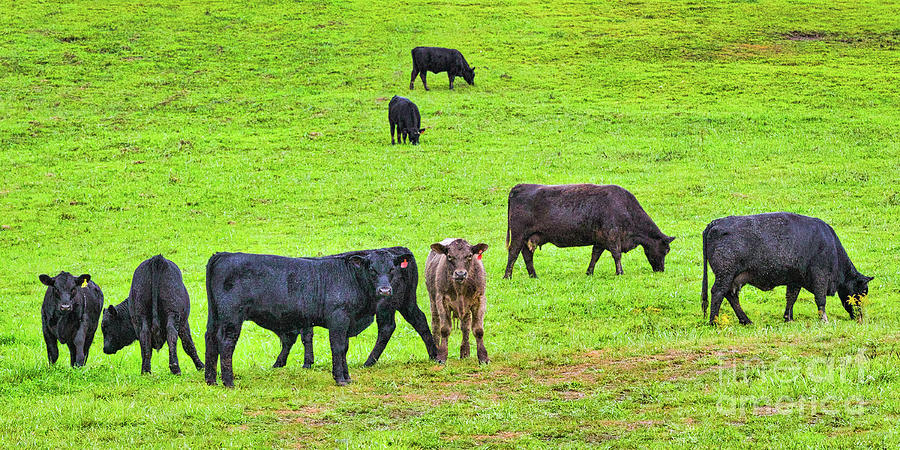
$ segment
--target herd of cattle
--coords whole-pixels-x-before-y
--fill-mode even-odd
[[[159,254],[141,263],[135,270],[129,295],[123,302],[106,308],[101,326],[105,354],[114,353],[137,340],[141,348],[142,372],[149,374],[152,350],[168,345],[170,372],[180,374],[177,352],[178,338],[199,371],[204,368],[207,384],[216,384],[219,363],[224,386],[234,386],[232,355],[246,319],[277,334],[283,347],[273,366],[282,368],[299,334],[303,341],[305,369],[313,365],[313,326],[329,329],[333,379],[341,386],[351,382],[346,360],[349,338],[358,335],[375,321],[378,329],[376,343],[364,365],[375,365],[395,329],[396,311],[419,333],[430,358],[444,364],[448,357],[448,341],[453,318],[457,319],[462,333],[460,359],[470,356],[469,331],[474,334],[479,363],[490,362],[484,342],[484,318],[486,310],[486,274],[481,258],[489,245],[451,238],[431,245],[424,272],[431,308],[431,327],[415,301],[419,275],[415,257],[407,247],[394,247],[351,252],[322,257],[291,257],[238,253],[215,253],[208,261],[206,271],[208,310],[204,365],[196,352],[189,326],[190,301],[179,267]],[[861,303],[872,277],[861,275],[850,260],[833,229],[822,220],[790,213],[779,212],[745,216],[732,216],[713,220],[702,233],[704,270],[701,301],[704,317],[709,307],[707,269],[710,265],[715,276],[709,322],[715,324],[723,299],[727,299],[742,325],[752,323],[740,307],[739,292],[746,283],[764,290],[787,286],[784,321],[793,320],[793,306],[802,287],[814,294],[821,321],[826,321],[826,296],[837,294],[851,318],[861,319]],[[520,252],[530,277],[537,277],[533,263],[534,250],[549,242],[557,247],[592,246],[591,258],[586,272],[590,276],[601,253],[610,251],[617,275],[623,274],[621,255],[641,245],[653,271],[662,272],[673,239],[661,231],[632,194],[620,186],[584,184],[550,186],[520,183],[511,189],[508,200],[507,261],[504,278],[509,278]],[[77,277],[62,271],[55,277],[41,274],[38,279],[47,286],[41,312],[43,333],[51,365],[58,359],[58,342],[68,345],[71,366],[85,365],[103,308],[103,293],[88,273]],[[448,72],[451,90],[456,75],[474,85],[474,72],[458,50],[419,46],[412,50],[413,62],[410,90],[418,74],[427,90],[426,72]],[[389,105],[392,145],[396,128],[399,140],[417,144],[422,131],[418,108],[406,98],[395,96]]]
[[[376,364],[395,329],[396,311],[419,333],[431,360],[446,363],[452,319],[457,318],[462,335],[460,359],[470,356],[469,332],[474,333],[479,363],[490,361],[484,342],[486,275],[482,260],[487,244],[472,245],[464,239],[446,239],[431,245],[424,272],[432,313],[431,329],[416,301],[418,269],[414,255],[407,247],[393,247],[306,258],[238,253],[214,253],[205,269],[208,307],[205,364],[198,357],[189,328],[190,301],[179,268],[159,254],[141,263],[135,270],[129,295],[124,302],[106,308],[101,325],[105,353],[111,354],[137,340],[141,347],[142,372],[150,372],[151,351],[168,343],[170,371],[180,374],[176,349],[178,338],[199,371],[206,368],[206,382],[215,385],[220,357],[223,385],[233,386],[232,356],[244,322],[248,319],[278,335],[283,347],[273,366],[282,368],[299,334],[305,347],[304,368],[313,365],[313,326],[328,328],[334,380],[341,385],[351,382],[346,360],[349,340],[377,321],[377,340],[364,366]],[[709,323],[715,323],[723,298],[728,300],[742,324],[752,323],[740,307],[738,293],[746,283],[767,291],[782,285],[788,286],[784,321],[793,320],[792,308],[801,287],[813,293],[821,320],[826,321],[825,298],[836,293],[852,318],[861,318],[860,299],[866,295],[869,278],[856,270],[831,227],[819,219],[781,212],[744,216],[732,216],[713,220],[703,232],[703,313],[707,310],[707,265],[715,274]],[[560,247],[593,246],[587,274],[591,275],[601,253],[610,251],[618,274],[622,274],[621,255],[641,245],[653,271],[663,272],[672,237],[664,235],[630,192],[618,186],[584,184],[551,186],[519,184],[509,193],[507,239],[508,259],[504,279],[509,277],[520,252],[531,277],[536,277],[532,259],[535,249],[548,242]],[[43,332],[51,365],[58,359],[57,341],[69,346],[71,365],[84,366],[103,307],[103,293],[88,273],[75,276],[63,271],[55,277],[40,275],[39,280],[47,286],[42,307]]]

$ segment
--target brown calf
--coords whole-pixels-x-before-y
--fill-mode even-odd
[[[431,245],[431,250],[427,258],[425,270],[426,284],[430,299],[432,315],[432,329],[437,349],[437,362],[442,363],[446,362],[448,353],[448,338],[450,333],[452,316],[458,318],[462,335],[460,358],[467,358],[470,352],[469,332],[472,328],[476,341],[479,363],[487,363],[489,360],[483,339],[484,330],[483,325],[486,303],[485,291],[486,285],[485,269],[481,260],[482,253],[487,250],[488,244],[481,243],[473,246],[463,239],[449,238]]]

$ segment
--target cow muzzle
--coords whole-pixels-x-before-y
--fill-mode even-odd
[[[388,297],[392,295],[392,288],[389,286],[382,286],[377,288],[377,294],[380,296],[384,297]]]
[[[455,271],[453,275],[453,280],[458,283],[462,283],[467,277],[467,271]]]
[[[71,304],[60,304],[59,306],[59,310],[62,312],[71,312],[73,309],[73,305]]]

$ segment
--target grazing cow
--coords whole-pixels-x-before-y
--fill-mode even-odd
[[[437,359],[440,364],[446,362],[448,353],[448,339],[451,329],[451,317],[458,318],[462,336],[460,358],[467,358],[470,352],[469,337],[469,330],[472,329],[477,344],[477,355],[480,363],[488,363],[489,359],[483,340],[484,328],[484,317],[486,310],[486,276],[481,257],[489,245],[482,243],[473,246],[463,239],[448,238],[432,245],[426,261],[426,286],[430,297],[433,333],[437,341],[438,353]]]
[[[184,350],[193,361],[198,371],[204,367],[197,353],[191,334],[188,321],[190,310],[189,296],[183,282],[181,272],[176,264],[159,254],[139,264],[134,273],[128,298],[120,304],[109,306],[104,315],[101,326],[104,338],[104,353],[113,354],[138,339],[141,349],[142,364],[141,373],[151,373],[151,351],[161,349],[163,344],[167,343],[169,351],[169,367],[171,372],[178,376],[181,372],[177,355],[177,341],[180,336]]]
[[[399,253],[382,250],[312,258],[296,258],[238,253],[215,253],[207,264],[207,289],[209,312],[206,340],[206,380],[208,384],[216,384],[216,365],[220,354],[223,385],[233,387],[232,357],[243,321],[248,320],[289,339],[303,329],[319,326],[329,329],[329,337],[332,354],[332,374],[338,386],[351,382],[346,360],[349,338],[357,335],[372,323],[373,316],[390,309],[381,302],[390,302],[395,288],[406,289],[402,272],[410,270],[411,253]],[[283,349],[279,361],[285,361],[290,347],[282,337]],[[377,343],[373,355],[384,348]]]
[[[521,251],[528,272],[531,277],[537,277],[533,264],[534,249],[546,243],[551,243],[558,247],[593,246],[591,259],[586,273],[591,276],[596,262],[604,250],[609,250],[614,260],[617,275],[623,274],[621,255],[641,245],[653,271],[664,272],[665,257],[670,248],[669,244],[676,238],[663,234],[631,193],[623,188],[615,185],[576,184],[572,185],[554,185],[518,184],[511,189],[508,202],[508,226],[507,233],[508,261],[504,278],[510,278],[515,261]]]
[[[425,315],[417,305],[416,294],[418,283],[418,273],[416,261],[407,247],[392,247],[383,249],[356,251],[333,255],[337,257],[364,256],[379,252],[389,252],[406,260],[406,268],[401,261],[401,270],[391,283],[393,292],[390,298],[380,301],[376,300],[375,320],[377,324],[378,334],[375,345],[363,366],[370,367],[377,362],[396,328],[395,314],[398,310],[403,318],[410,323],[420,336],[431,359],[436,359],[436,347]],[[300,334],[303,341],[305,353],[303,368],[310,368],[314,362],[313,341],[313,327],[301,329]],[[283,367],[292,346],[296,339],[296,334],[280,335],[283,345],[282,351],[273,367]]]
[[[828,322],[825,310],[826,296],[838,294],[851,319],[855,317],[854,304],[868,293],[867,283],[874,278],[865,276],[857,271],[832,228],[820,219],[784,212],[744,216],[731,216],[713,220],[703,232],[703,258],[704,262],[703,291],[701,297],[702,309],[705,317],[708,304],[707,289],[707,265],[712,267],[715,279],[712,289],[712,305],[710,313],[710,325],[715,323],[723,298],[727,298],[741,324],[752,324],[739,304],[739,292],[743,285],[749,284],[767,292],[777,286],[787,285],[784,321],[793,321],[793,306],[802,287],[813,293],[821,321]]]
[[[389,120],[391,132],[392,145],[396,144],[394,140],[395,127],[397,132],[397,141],[403,145],[405,137],[411,145],[418,145],[420,135],[426,130],[420,127],[420,116],[419,111],[416,105],[406,98],[394,95],[389,104]]]
[[[412,50],[413,67],[409,89],[414,89],[414,84],[416,76],[420,74],[425,90],[429,90],[426,80],[426,72],[430,71],[434,73],[447,72],[449,79],[449,89],[453,89],[455,76],[461,76],[470,85],[474,85],[474,67],[469,67],[469,65],[463,56],[458,50],[438,47],[417,47]]]
[[[55,278],[44,274],[39,275],[40,281],[47,286],[41,310],[43,336],[46,344],[49,363],[54,365],[59,355],[57,341],[68,345],[70,356],[70,365],[76,367],[85,365],[103,306],[103,295],[99,286],[92,281],[90,274],[83,274],[76,278],[68,272],[60,272]]]

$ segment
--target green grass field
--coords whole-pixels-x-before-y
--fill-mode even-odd
[[[309,2],[20,2],[0,1],[0,447],[286,447],[655,446],[897,447],[900,442],[900,320],[895,312],[900,295],[900,4],[896,1],[685,1]],[[217,250],[312,256],[395,245],[410,246],[423,268],[429,245],[447,236],[489,243],[486,341],[493,363],[479,367],[476,359],[458,360],[459,330],[451,334],[450,361],[442,367],[430,362],[418,335],[402,320],[378,365],[361,367],[375,341],[375,326],[350,341],[352,386],[334,386],[326,330],[316,329],[317,364],[305,371],[299,342],[284,369],[270,369],[281,346],[275,335],[247,322],[235,353],[236,390],[207,386],[180,350],[183,377],[169,375],[166,352],[154,353],[153,375],[141,376],[138,344],[105,356],[99,330],[86,368],[70,369],[65,348],[56,367],[48,366],[40,329],[41,273],[91,273],[111,304],[126,298],[133,270],[143,260],[160,252],[181,266],[192,301],[191,327],[202,356],[206,321],[205,262]],[[829,324],[819,324],[811,294],[803,290],[792,323],[783,322],[784,287],[766,293],[745,287],[741,302],[755,325],[740,327],[726,302],[727,324],[708,327],[700,311],[701,231],[714,217],[782,210],[817,216],[833,225],[858,270],[872,277],[866,323],[851,322],[835,296],[828,299]],[[616,277],[608,252],[598,263],[595,276],[584,276],[591,249],[545,247],[534,257],[539,279],[528,279],[520,259],[511,280],[500,279],[505,266],[506,196],[520,182],[620,184],[630,190],[665,233],[676,236],[664,273],[653,273],[640,248],[623,257],[625,275]],[[430,92],[408,89],[412,46],[458,47],[476,69],[475,85],[448,90],[446,74],[429,74]],[[396,93],[417,102],[427,129],[419,146],[390,146],[386,101]],[[423,281],[418,292],[421,309],[429,310]]]

